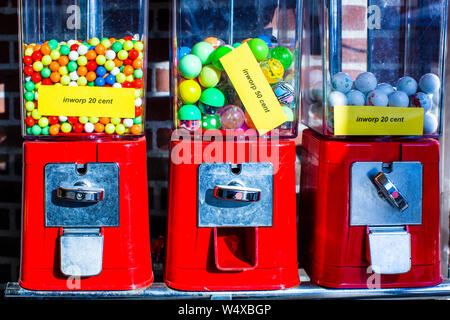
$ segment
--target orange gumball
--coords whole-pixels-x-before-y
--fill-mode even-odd
[[[143,62],[141,58],[140,60],[139,58],[135,60],[134,59],[132,66],[133,64],[133,68],[138,69],[139,69],[143,66]]]
[[[128,76],[129,75],[133,74],[134,70],[134,68],[132,66],[128,65],[124,67],[122,72],[126,75]]]
[[[130,131],[131,131],[132,134],[137,135],[141,133],[141,126],[136,124],[132,126]]]
[[[54,83],[56,83],[60,81],[61,77],[60,73],[55,71],[56,72],[52,72],[50,76],[50,80]]]
[[[100,44],[98,44],[95,48],[95,52],[100,55],[104,55],[106,51],[106,49],[104,45]]]
[[[94,81],[96,78],[97,77],[95,72],[91,71],[92,72],[88,72],[86,75],[86,80],[89,82]]]
[[[110,118],[106,117],[100,117],[99,120],[100,123],[104,125],[108,124],[109,122],[110,124]]]
[[[34,47],[34,51],[40,51],[41,47],[41,46],[42,45],[38,44]]]
[[[58,124],[54,124],[56,125],[51,125],[49,129],[49,133],[54,136],[58,134],[60,130],[60,125]]]
[[[123,61],[117,58],[116,58],[113,60],[116,66],[117,67],[121,67],[123,65]]]
[[[97,55],[96,51],[92,50],[89,50],[85,55],[85,57],[89,60],[94,60],[97,56]]]
[[[40,50],[43,55],[49,55],[51,52],[51,48],[48,44],[45,44],[41,45],[41,46]]]
[[[78,66],[77,73],[80,76],[85,76],[88,72],[87,68],[84,66],[80,66],[79,68]]]
[[[60,58],[58,60],[59,65],[62,66],[66,66],[69,62],[69,58],[66,56],[60,56]]]
[[[54,71],[58,71],[60,67],[59,63],[55,61],[51,62],[49,66],[50,70],[54,72]]]
[[[105,128],[105,127],[102,123],[98,122],[96,123],[95,123],[94,127],[94,131],[98,133],[104,132]]]

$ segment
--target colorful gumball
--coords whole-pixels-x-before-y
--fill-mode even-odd
[[[184,105],[178,110],[179,128],[183,128],[190,131],[194,131],[200,129],[201,127],[201,113],[197,106],[193,105]]]
[[[23,61],[24,84],[24,108],[27,116],[24,121],[27,128],[27,134],[40,135],[57,135],[61,132],[65,134],[74,134],[100,132],[111,134],[142,134],[143,130],[142,122],[144,74],[143,66],[144,52],[144,43],[128,36],[122,39],[104,38],[100,41],[97,37],[86,41],[72,40],[58,43],[55,39],[36,44],[24,45]],[[134,88],[136,100],[136,118],[131,120],[127,127],[122,122],[126,119],[114,118],[114,124],[110,123],[104,124],[92,117],[41,116],[38,111],[38,89],[40,85],[49,86],[69,86],[75,90],[79,86],[90,86],[124,88]],[[201,89],[197,82],[199,88],[198,97],[200,97]],[[100,125],[105,127],[101,130]]]
[[[244,125],[245,121],[245,115],[243,111],[240,107],[233,105],[229,105],[225,107],[220,111],[220,121],[224,129],[236,129],[240,128]]]
[[[293,87],[288,83],[283,81],[279,81],[281,82],[276,83],[272,88],[277,98],[281,105],[287,105],[291,104],[294,100],[295,96],[295,92]]]
[[[331,82],[334,89],[343,93],[346,94],[351,91],[351,90],[353,86],[353,81],[351,77],[346,73],[342,72],[337,72],[332,78]]]
[[[261,62],[260,65],[261,69],[267,80],[270,84],[273,84],[278,82],[282,80],[284,73],[284,68],[280,61],[277,60],[273,58],[269,58]]]
[[[426,113],[426,112],[430,111],[433,105],[432,99],[430,95],[422,92],[417,93],[411,97],[411,106],[414,107],[424,108],[424,112]]]
[[[216,115],[203,115],[201,121],[202,125],[202,129],[211,130],[219,129],[221,127],[221,123],[220,118],[218,114],[214,114]]]

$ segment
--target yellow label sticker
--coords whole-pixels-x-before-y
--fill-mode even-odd
[[[46,116],[75,116],[100,117],[135,118],[135,89],[130,88],[94,87],[84,86],[80,87],[72,86],[40,86],[38,90],[38,109],[40,114]]]
[[[247,43],[244,43],[232,51],[221,58],[220,61],[247,111],[249,114],[259,134],[263,135],[279,126],[288,120],[277,98],[272,90],[252,52]]]
[[[424,108],[393,107],[349,106],[334,106],[334,131],[336,136],[351,135],[377,136],[382,135],[423,135]]]

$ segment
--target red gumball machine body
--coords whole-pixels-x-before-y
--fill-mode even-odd
[[[440,269],[439,223],[439,143],[433,139],[386,141],[375,142],[365,139],[350,142],[320,136],[306,129],[303,135],[299,232],[300,263],[314,282],[325,287],[340,288],[372,288],[415,287],[436,285],[442,281]],[[385,190],[376,186],[379,176],[388,177]],[[385,197],[390,194],[397,200],[401,210],[388,202]],[[380,195],[378,191],[387,191],[386,195]]]
[[[153,280],[151,263],[148,212],[146,146],[145,137],[134,140],[122,141],[24,142],[24,170],[21,269],[19,283],[23,288],[33,290],[128,290],[140,288],[150,285]]]
[[[246,141],[215,142],[199,141],[195,142],[189,138],[179,141],[172,141],[172,157],[170,173],[167,250],[164,280],[168,286],[175,289],[193,291],[254,290],[283,289],[299,284],[297,259],[296,230],[295,153],[294,141],[275,141],[263,139],[257,143]],[[214,162],[205,158],[205,154],[210,154],[213,148],[216,155],[223,154],[227,161]],[[177,158],[181,149],[185,154],[189,151],[188,157]],[[189,152],[197,148],[195,153]]]

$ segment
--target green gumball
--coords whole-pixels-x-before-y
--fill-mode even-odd
[[[221,62],[220,63],[220,58],[221,58],[233,50],[233,49],[230,48],[226,46],[223,46],[219,47],[211,54],[210,59],[211,63],[219,70],[224,72],[224,68]]]
[[[221,71],[220,71],[213,66],[212,65],[208,65],[203,67],[198,77],[198,80],[201,85],[206,88],[211,88],[216,86],[219,82],[221,78]]]
[[[197,77],[200,73],[202,68],[202,63],[200,59],[200,58],[195,55],[191,54],[189,54],[180,59],[178,67],[179,71],[180,74],[186,79],[193,79]]]
[[[202,128],[205,129],[211,130],[218,129],[221,127],[220,118],[221,117],[217,114],[213,115],[203,115],[202,118]]]
[[[271,49],[269,53],[269,58],[273,58],[276,59],[281,62],[284,68],[284,70],[288,70],[288,69],[291,65],[293,61],[293,56],[289,49],[285,47],[279,46],[281,47],[276,47]]]
[[[253,38],[247,42],[251,50],[257,61],[262,61],[266,59],[268,57],[269,53],[269,49],[267,44],[264,40],[257,38]]]
[[[191,53],[196,56],[200,59],[203,65],[209,63],[209,59],[211,54],[213,53],[215,49],[214,48],[210,43],[206,42],[199,42],[192,48],[192,52]]]

